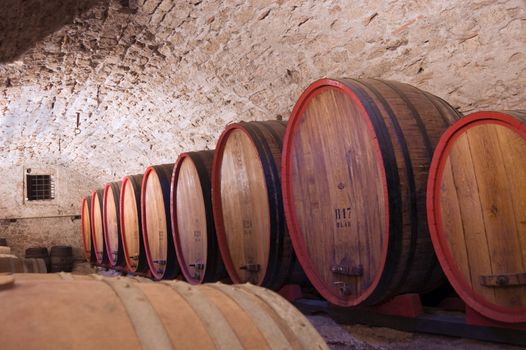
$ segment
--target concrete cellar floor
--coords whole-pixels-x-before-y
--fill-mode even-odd
[[[307,317],[327,342],[330,348],[334,350],[352,349],[361,350],[372,350],[395,349],[400,350],[404,349],[447,350],[453,349],[458,350],[464,349],[475,350],[505,349],[514,350],[525,349],[521,347],[502,344],[486,342],[462,338],[432,335],[420,333],[416,333],[404,332],[387,328],[377,327],[373,327],[362,325],[339,325],[327,316],[321,315]]]

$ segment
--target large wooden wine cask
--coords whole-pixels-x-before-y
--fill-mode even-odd
[[[125,176],[122,181],[120,197],[120,228],[123,250],[127,271],[131,272],[144,273],[148,271],[148,264],[142,235],[141,204],[140,206],[141,196],[141,189],[143,174]]]
[[[103,204],[104,190],[100,189],[93,192],[91,198],[91,227],[93,246],[95,257],[95,263],[100,265],[107,262],[107,256],[106,247],[104,242],[104,238],[103,209]]]
[[[17,321],[4,323],[0,329],[0,338],[5,349],[49,349],[185,349],[328,349],[326,344],[307,319],[290,304],[277,294],[256,286],[213,284],[194,286],[178,281],[158,283],[143,283],[127,278],[104,278],[96,276],[91,280],[66,274],[44,278],[32,278],[22,275],[0,276],[0,307],[3,317]]]
[[[174,164],[169,164],[157,165],[148,167],[144,174],[142,184],[141,197],[142,232],[148,265],[153,278],[158,280],[163,279],[170,279],[176,277],[180,272],[179,265],[176,258],[170,214],[170,185]]]
[[[105,245],[107,253],[108,262],[111,267],[120,267],[125,264],[120,231],[119,204],[122,181],[117,182],[112,182],[105,185],[103,201],[103,217]]]
[[[440,140],[433,159],[428,185],[428,219],[433,243],[442,267],[452,285],[468,306],[486,317],[503,322],[516,323],[526,322],[526,111],[510,111],[506,112],[478,112],[465,117],[450,127]]]
[[[322,295],[332,303],[342,306],[378,304],[402,293],[430,291],[445,280],[435,256],[427,227],[425,203],[427,176],[434,149],[443,131],[460,116],[449,104],[437,97],[406,84],[379,80],[323,79],[311,84],[302,95],[293,110],[285,138],[282,167],[285,210],[294,247],[299,260],[311,282]]]
[[[91,227],[91,196],[86,196],[82,198],[81,209],[81,231],[83,243],[84,251],[84,255],[87,262],[95,263],[95,256],[93,246]]]
[[[284,217],[279,168],[283,138],[287,123],[279,121],[266,121],[264,122],[242,122],[229,125],[221,135],[215,151],[212,175],[212,198],[215,223],[220,250],[226,268],[230,277],[234,283],[250,282],[257,285],[273,289],[278,289],[293,278],[299,267],[296,260],[287,230]]]
[[[223,264],[217,241],[213,217],[211,195],[211,171],[214,151],[185,152],[179,156],[174,167],[171,184],[171,199],[170,208],[176,254],[182,274],[189,283],[194,284],[218,281],[226,277],[226,271]]]

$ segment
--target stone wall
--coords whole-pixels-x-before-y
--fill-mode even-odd
[[[297,98],[310,82],[321,77],[371,77],[397,80],[413,84],[445,99],[465,113],[477,110],[525,108],[526,56],[526,4],[523,0],[371,1],[261,1],[87,0],[79,7],[69,5],[62,8],[38,10],[46,1],[29,1],[36,8],[11,13],[11,20],[2,22],[8,32],[0,46],[3,53],[0,65],[0,167],[3,218],[64,212],[78,213],[81,196],[104,182],[119,179],[126,174],[142,172],[147,165],[171,162],[183,151],[213,148],[220,132],[227,123],[244,120],[287,119]],[[30,164],[50,164],[66,171],[73,184],[58,189],[64,194],[55,203],[32,209],[20,201],[22,170]],[[79,222],[58,218],[2,224],[0,236],[8,234],[17,247],[24,247],[31,242],[62,241],[80,245]],[[45,26],[50,13],[64,20]],[[0,4],[0,14],[6,12],[11,1]],[[24,13],[31,13],[37,19],[23,20]],[[21,45],[29,40],[31,49]],[[78,117],[80,133],[75,134]]]

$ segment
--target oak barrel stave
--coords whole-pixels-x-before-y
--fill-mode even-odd
[[[180,270],[175,251],[172,228],[170,217],[170,188],[171,180],[174,164],[169,164],[157,165],[148,167],[144,174],[141,189],[141,202],[142,232],[145,250],[149,269],[154,279],[171,279],[179,275]],[[150,232],[153,228],[156,232]]]
[[[217,144],[212,173],[212,202],[220,251],[230,278],[236,283],[249,281],[255,284],[276,290],[296,277],[298,282],[302,280],[303,275],[295,257],[285,223],[281,191],[280,172],[281,150],[286,123],[278,121],[267,121],[265,122],[242,122],[229,125],[222,134]],[[250,217],[258,212],[267,212],[268,217],[260,218]],[[248,272],[248,265],[257,263],[257,271]],[[247,182],[235,182],[238,174]],[[265,248],[260,248],[261,240],[267,241]],[[264,182],[264,191],[256,187],[261,185],[259,181]],[[254,203],[254,196],[258,196],[262,202]],[[268,227],[268,232],[260,232],[264,227]],[[257,225],[256,232],[252,232],[253,226]],[[259,175],[259,171],[254,169],[260,169],[263,180]],[[240,237],[241,222],[243,232]],[[249,161],[259,162],[250,165]],[[253,194],[259,190],[262,194]],[[228,192],[224,193],[223,185]],[[248,238],[244,236],[250,231]],[[242,270],[246,263],[246,270]],[[256,220],[255,224],[251,220]]]
[[[219,281],[226,277],[226,271],[220,253],[216,235],[212,209],[211,186],[211,175],[214,150],[184,153],[180,155],[174,167],[171,184],[170,208],[176,254],[182,274],[189,283],[194,284]],[[196,176],[192,178],[195,188],[188,188],[189,184],[179,182],[188,181],[189,176]],[[199,237],[195,237],[196,231],[200,232]],[[180,173],[185,165],[185,173]],[[198,260],[190,262],[190,257]],[[193,206],[184,201],[191,201]],[[196,266],[200,263],[204,266]]]
[[[506,323],[526,323],[526,165],[526,111],[517,110],[500,112],[486,111],[470,114],[451,126],[441,138],[434,155],[427,188],[427,211],[432,241],[440,263],[452,286],[469,307],[487,318]]]
[[[105,241],[105,245],[107,253],[108,262],[111,267],[120,267],[124,265],[125,261],[120,230],[120,194],[122,186],[122,181],[112,182],[105,185],[103,201],[103,220]]]
[[[343,306],[366,304],[377,304],[403,293],[429,291],[443,282],[444,278],[434,255],[425,218],[425,197],[427,174],[434,148],[443,130],[461,115],[444,101],[409,85],[376,80],[323,79],[312,84],[300,98],[293,111],[286,134],[282,166],[285,207],[294,248],[305,271],[316,288],[331,302]]]
[[[126,268],[129,272],[145,273],[149,270],[142,232],[141,197],[141,189],[143,174],[125,176],[122,181],[119,210],[120,210],[120,218],[121,238]]]

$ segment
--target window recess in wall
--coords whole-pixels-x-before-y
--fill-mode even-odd
[[[53,175],[35,175],[29,174],[30,169],[26,175],[26,200],[29,201],[47,200],[51,200],[55,199],[55,183]]]

